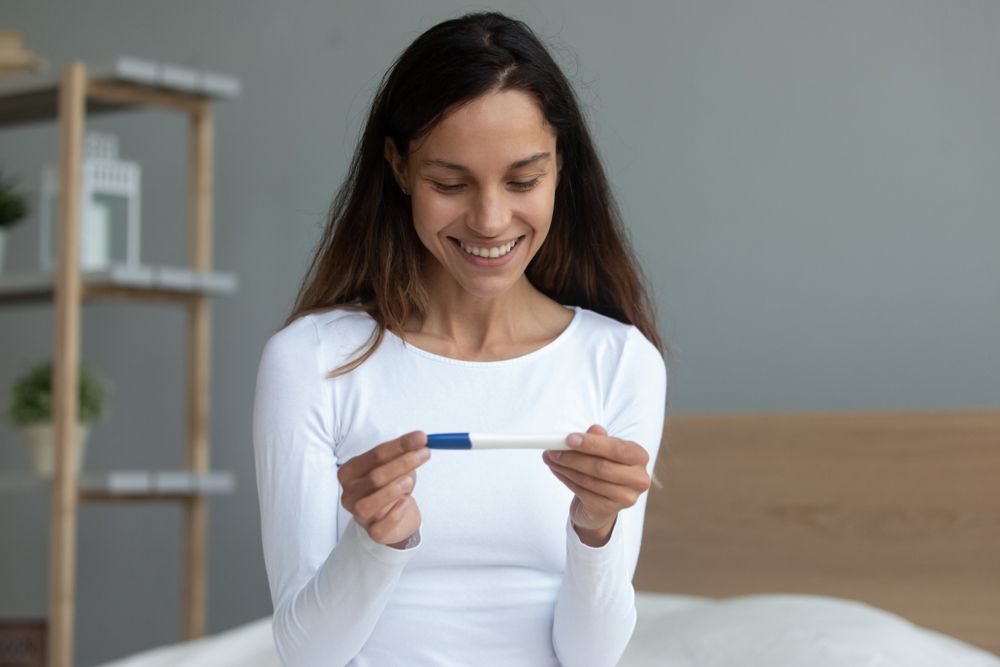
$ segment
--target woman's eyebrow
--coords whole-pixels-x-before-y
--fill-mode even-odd
[[[468,167],[441,159],[435,158],[427,158],[421,161],[421,165],[428,166],[436,166],[464,173],[470,173],[471,171]],[[509,166],[508,170],[515,170],[529,165],[533,163],[547,159],[551,157],[550,152],[541,152],[514,162]]]

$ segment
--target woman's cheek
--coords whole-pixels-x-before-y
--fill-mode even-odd
[[[423,218],[430,220],[442,220],[447,221],[462,211],[463,207],[460,197],[432,193],[423,204],[422,208]]]

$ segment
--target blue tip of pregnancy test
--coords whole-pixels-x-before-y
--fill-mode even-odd
[[[472,443],[467,432],[463,433],[446,433],[428,434],[427,439],[427,447],[434,449],[450,449],[454,450],[461,449],[472,449]]]

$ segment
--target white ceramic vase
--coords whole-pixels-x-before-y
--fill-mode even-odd
[[[37,423],[22,426],[22,430],[29,453],[33,469],[39,476],[50,478],[54,475],[55,441],[55,429],[53,423]],[[84,459],[86,443],[89,431],[89,425],[81,422],[77,427],[77,448],[81,470]]]

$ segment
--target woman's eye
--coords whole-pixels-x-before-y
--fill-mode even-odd
[[[539,182],[540,178],[535,178],[530,181],[522,182],[511,182],[510,185],[519,190],[528,190],[534,187]]]
[[[529,181],[513,181],[508,183],[513,189],[521,191],[529,190],[536,186],[541,179],[537,177]],[[445,184],[432,181],[433,188],[443,192],[456,192],[465,188],[465,184]]]
[[[434,187],[442,191],[451,192],[456,191],[464,187],[464,184],[460,184],[450,185],[434,182],[433,183]]]

